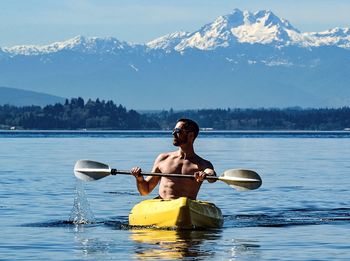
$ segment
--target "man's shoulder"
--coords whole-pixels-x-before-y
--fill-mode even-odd
[[[161,161],[166,159],[174,155],[175,152],[166,152],[159,154],[157,158],[157,159]]]
[[[201,166],[208,167],[212,167],[212,163],[210,161],[203,158],[199,156],[198,155],[199,159],[199,162]]]

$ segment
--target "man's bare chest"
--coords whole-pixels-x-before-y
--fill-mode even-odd
[[[189,160],[184,159],[180,159],[172,160],[169,159],[161,163],[159,167],[162,173],[171,173],[188,174],[192,174],[196,172],[197,171],[202,170],[200,166],[197,162]]]

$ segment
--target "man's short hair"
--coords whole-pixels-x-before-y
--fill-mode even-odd
[[[199,132],[199,128],[198,124],[194,121],[190,119],[182,118],[176,121],[179,122],[184,122],[183,128],[187,131],[190,132],[194,132],[194,138],[196,138],[197,137]]]

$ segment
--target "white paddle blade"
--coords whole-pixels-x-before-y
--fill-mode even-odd
[[[80,179],[84,181],[92,181],[100,179],[105,177],[111,174],[111,170],[109,166],[105,164],[89,160],[80,160],[76,162],[74,169],[74,173],[77,178]]]
[[[252,190],[256,189],[260,187],[262,183],[261,177],[255,172],[251,170],[239,169],[229,169],[231,170],[226,170],[219,178],[219,180],[223,181],[233,188],[239,190]]]

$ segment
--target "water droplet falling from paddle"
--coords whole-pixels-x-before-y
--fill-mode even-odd
[[[83,182],[79,180],[77,180],[76,185],[76,192],[74,200],[74,204],[70,214],[69,221],[70,221],[75,224],[85,224],[94,223],[95,219],[95,218],[90,208],[90,206],[86,196],[83,184]]]

